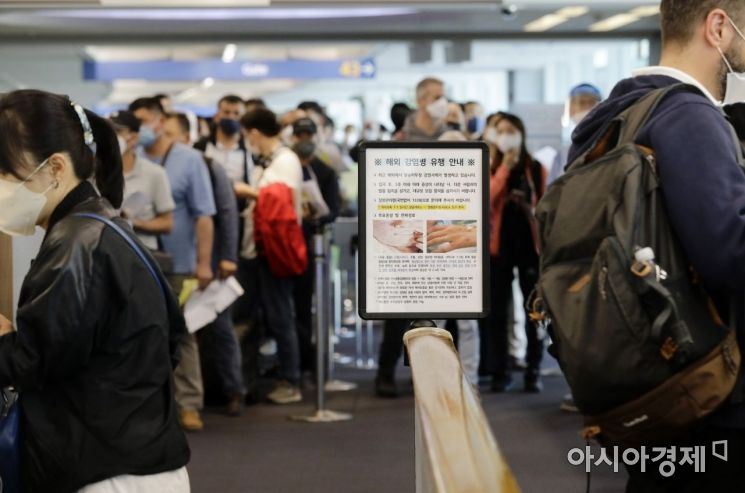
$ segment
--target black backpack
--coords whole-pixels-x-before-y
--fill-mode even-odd
[[[569,166],[567,173],[552,185],[536,209],[542,251],[540,277],[534,299],[530,301],[534,319],[547,321],[553,343],[548,352],[557,358],[571,388],[576,405],[585,416],[585,436],[607,444],[631,446],[661,442],[676,436],[697,420],[718,408],[733,391],[739,372],[740,356],[734,332],[724,325],[687,260],[671,226],[664,203],[653,150],[634,144],[637,136],[661,100],[673,91],[699,91],[691,86],[680,84],[652,91],[608,124],[599,141]]]

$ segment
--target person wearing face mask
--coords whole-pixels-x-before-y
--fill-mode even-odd
[[[441,80],[434,78],[427,78],[418,83],[416,90],[416,95],[418,110],[412,113],[407,117],[402,131],[403,140],[422,141],[436,141],[442,134],[448,130],[446,123],[449,109],[447,100],[444,94],[444,84]]]
[[[226,171],[231,181],[248,183],[253,165],[253,161],[240,132],[240,119],[245,112],[245,103],[241,97],[234,95],[226,95],[219,100],[216,113],[213,119],[213,130],[210,136],[197,142],[194,147]]]
[[[487,143],[489,151],[491,166],[493,166],[496,156],[498,150],[497,145],[497,134],[496,125],[502,114],[500,111],[489,115],[486,119],[485,127],[482,134],[481,139]]]
[[[496,154],[491,167],[490,192],[490,238],[492,310],[485,326],[492,331],[494,352],[492,390],[496,392],[505,392],[513,385],[509,365],[509,313],[512,302],[512,288],[515,267],[519,274],[519,282],[524,298],[528,298],[538,279],[539,264],[536,222],[533,212],[536,205],[544,194],[546,183],[546,171],[527,151],[524,124],[517,116],[503,112],[494,120]],[[526,316],[525,329],[528,343],[524,379],[524,389],[528,392],[540,392],[542,388],[540,380],[540,366],[543,354],[543,342],[537,328]]]
[[[448,130],[460,132],[465,135],[466,129],[466,123],[463,108],[459,103],[453,102],[448,102],[448,113],[446,119],[446,125]]]
[[[631,78],[620,81],[608,97],[575,130],[569,157],[570,162],[592,147],[611,120],[652,90],[682,83],[689,85],[667,95],[653,111],[639,133],[636,143],[654,151],[656,168],[667,212],[675,234],[692,267],[717,308],[723,322],[736,329],[741,353],[745,348],[745,176],[740,165],[742,149],[719,105],[722,100],[735,99],[745,83],[739,74],[745,71],[745,2],[738,0],[662,0],[660,9],[662,44],[660,65],[637,70]],[[707,462],[706,474],[696,474],[692,468],[680,470],[671,478],[662,478],[656,467],[641,473],[638,467],[629,469],[630,478],[627,491],[673,491],[678,492],[733,491],[745,484],[745,409],[742,386],[738,384],[727,403],[677,443],[672,442],[665,445],[703,446],[718,440],[728,440],[729,454],[728,461],[718,461],[712,470]]]
[[[302,118],[293,123],[293,149],[302,163],[303,179],[303,212],[302,227],[307,246],[308,252],[313,252],[313,236],[319,228],[331,223],[338,217],[341,205],[341,198],[338,178],[334,172],[315,155],[317,128],[312,119]],[[301,371],[306,372],[313,372],[315,368],[315,353],[312,341],[313,333],[312,301],[314,289],[314,280],[315,268],[310,262],[305,273],[295,279],[294,294],[296,317],[296,326],[300,348]],[[321,198],[322,204],[318,203]]]
[[[59,493],[129,491],[168,491],[188,493],[190,489],[186,468],[190,454],[174,402],[173,369],[178,362],[177,347],[187,330],[176,299],[154,260],[116,210],[121,205],[125,181],[117,135],[109,122],[62,96],[35,90],[20,90],[0,96],[0,217],[0,231],[13,235],[33,235],[38,225],[46,231],[39,251],[24,280],[17,311],[17,332],[6,318],[0,315],[0,387],[13,386],[19,390],[22,433],[20,461],[23,491]]]
[[[121,152],[125,180],[124,199],[121,210],[122,216],[129,220],[141,241],[151,250],[159,250],[158,235],[171,233],[173,226],[173,211],[175,207],[168,178],[163,168],[149,161],[137,153],[140,125],[139,121],[130,111],[120,111],[112,114],[109,119],[115,128]]]
[[[471,140],[477,140],[481,136],[486,123],[485,118],[485,111],[482,105],[475,101],[470,101],[465,104],[464,114],[465,112],[466,127],[465,129],[467,137]]]
[[[316,141],[316,154],[320,160],[332,169],[339,175],[349,170],[342,155],[342,151],[341,146],[334,141],[334,123],[323,107],[316,101],[305,101],[298,104],[298,109],[305,112],[305,116],[313,120],[317,127],[318,131]],[[290,129],[289,134],[291,143],[292,133]]]
[[[548,180],[549,185],[565,172],[563,171],[568,163],[567,156],[571,143],[571,137],[573,132],[582,120],[587,117],[590,113],[602,100],[602,95],[599,89],[592,84],[584,83],[576,86],[571,90],[565,108],[565,113],[562,119],[562,145],[551,167]]]
[[[293,303],[293,293],[294,283],[292,277],[278,277],[271,271],[268,258],[257,244],[252,228],[246,228],[243,239],[241,255],[247,259],[254,259],[257,264],[258,278],[239,281],[258,282],[259,303],[265,316],[267,333],[276,339],[280,368],[279,377],[274,389],[268,394],[267,399],[276,404],[288,404],[301,401],[302,397],[299,385],[301,377],[299,348]],[[292,193],[292,206],[299,225],[302,217],[302,189],[303,177],[302,166],[298,157],[291,149],[284,145],[280,137],[281,126],[273,112],[265,108],[257,108],[243,116],[241,120],[242,132],[252,152],[261,156],[261,166],[256,166],[251,181],[253,185],[237,186],[236,190],[240,195],[255,204],[265,189],[275,184],[285,185]],[[252,212],[245,220],[250,221],[253,216]]]
[[[220,313],[216,320],[199,332],[198,336],[202,363],[208,365],[207,369],[214,377],[211,381],[205,377],[205,387],[210,391],[209,384],[213,384],[214,390],[226,400],[225,414],[235,417],[242,413],[242,406],[247,390],[244,385],[240,347],[232,321],[232,305]],[[217,211],[213,219],[215,227],[212,268],[220,280],[226,280],[235,275],[238,269],[239,216],[233,185],[224,168],[205,158],[205,164],[208,169]],[[177,142],[188,143],[191,131],[189,119],[184,113],[171,113],[167,117],[164,127],[164,133]]]
[[[175,204],[173,229],[171,234],[161,236],[163,248],[173,257],[173,274],[169,276],[172,287],[177,293],[181,292],[184,280],[196,277],[200,289],[206,288],[213,281],[212,252],[214,237],[213,217],[216,212],[215,202],[207,168],[200,153],[187,145],[175,141],[164,132],[166,116],[157,100],[152,98],[141,98],[131,103],[129,109],[141,121],[140,140],[144,157],[163,167],[169,179]],[[181,409],[182,426],[189,431],[201,431],[204,425],[200,417],[204,396],[198,347],[195,335],[189,334],[182,342],[182,360],[175,373],[176,385],[176,399]]]

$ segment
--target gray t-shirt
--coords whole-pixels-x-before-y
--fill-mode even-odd
[[[133,170],[129,174],[125,174],[124,200],[122,205],[122,209],[128,218],[140,220],[151,220],[159,215],[173,211],[175,207],[168,178],[165,169],[141,156],[137,156]],[[158,249],[157,236],[138,233],[138,236],[149,249]]]
[[[422,142],[423,141],[438,141],[439,137],[449,129],[443,120],[434,130],[434,133],[430,134],[426,133],[416,125],[416,119],[418,112],[412,112],[406,119],[402,130],[405,140],[416,141]]]

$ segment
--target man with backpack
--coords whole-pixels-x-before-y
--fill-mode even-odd
[[[720,107],[720,101],[729,101],[745,82],[738,74],[745,71],[745,3],[740,0],[661,0],[662,50],[661,65],[638,70],[632,78],[619,82],[606,101],[593,110],[574,133],[568,171],[552,187],[538,210],[543,248],[538,292],[552,321],[553,354],[558,355],[580,409],[586,417],[588,436],[605,437],[605,445],[627,445],[635,429],[645,429],[633,446],[706,446],[705,474],[694,474],[694,467],[678,467],[673,477],[663,477],[657,465],[628,467],[630,478],[626,492],[664,492],[737,491],[745,486],[745,409],[740,361],[745,329],[745,184],[741,147]],[[684,384],[686,372],[698,372],[706,354],[719,366],[708,366],[710,379],[696,389],[712,399],[709,403],[667,399],[670,386],[643,386],[655,380],[644,373],[623,375],[619,369],[638,359],[637,368],[662,368],[669,359],[668,372],[660,371],[660,383]],[[626,188],[619,202],[602,201],[603,180],[583,181],[592,174],[610,180],[611,166],[628,170],[621,180],[633,180],[651,170],[635,189]],[[603,337],[623,337],[606,329],[623,323],[632,335],[612,348],[590,333],[601,332]],[[612,397],[636,390],[638,396],[604,409],[594,398],[602,394]],[[712,442],[728,440],[728,461],[712,458]],[[588,363],[604,359],[603,375],[589,375]],[[653,404],[665,412],[647,412],[641,397],[659,397]],[[636,410],[619,421],[619,431],[613,427],[609,416],[619,417],[631,407]],[[628,387],[613,386],[610,379],[617,374],[631,383]],[[670,424],[664,416],[688,413],[680,423]],[[582,384],[592,380],[596,385],[591,393]],[[591,224],[606,224],[598,236]],[[684,405],[697,408],[698,414],[681,410]],[[608,190],[628,184],[617,179]],[[664,428],[668,433],[660,440],[656,434]],[[628,236],[619,225],[630,226]],[[555,288],[570,279],[560,291]],[[599,246],[592,242],[604,237]]]

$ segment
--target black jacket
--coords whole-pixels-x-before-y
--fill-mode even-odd
[[[106,200],[98,197],[92,186],[86,181],[70,193],[52,214],[46,237],[21,289],[16,333],[0,337],[0,386],[15,385],[20,392],[22,447],[22,473],[25,492],[73,492],[86,485],[124,474],[149,475],[177,469],[189,462],[190,450],[178,420],[174,396],[172,370],[177,362],[176,349],[185,328],[177,302],[169,290],[165,298],[154,279],[127,243],[102,222],[72,215],[89,211],[111,219],[117,214]],[[123,221],[118,222],[130,232]]]
[[[321,194],[325,202],[329,209],[329,214],[314,221],[302,220],[302,227],[304,235],[308,240],[313,236],[317,225],[324,225],[332,223],[338,218],[341,207],[341,195],[338,177],[335,171],[318,158],[314,156],[309,165],[316,177]],[[306,176],[307,171],[304,168],[303,175]]]

